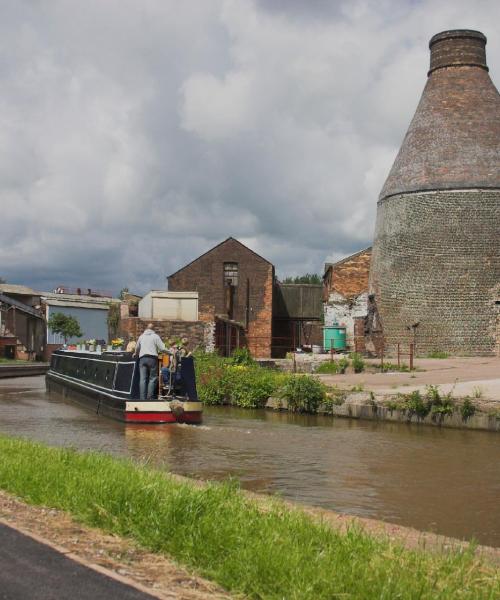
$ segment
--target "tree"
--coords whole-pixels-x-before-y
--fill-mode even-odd
[[[124,301],[125,295],[129,293],[129,288],[127,287],[123,287],[125,288],[122,288],[119,294],[119,298]]]
[[[78,321],[75,317],[61,313],[52,313],[47,324],[49,328],[53,333],[62,335],[65,345],[68,339],[75,337],[79,338],[83,335]]]
[[[108,334],[110,338],[116,338],[119,329],[121,317],[120,308],[120,303],[108,303],[108,313],[107,320],[108,330]]]
[[[284,278],[283,283],[288,284],[322,284],[322,279],[321,275],[317,274],[313,274],[307,273],[307,274],[300,276],[291,277],[291,276]]]

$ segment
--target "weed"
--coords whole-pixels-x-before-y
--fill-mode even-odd
[[[349,365],[349,361],[347,357],[343,357],[339,359],[338,364],[338,372],[344,375]]]
[[[467,396],[464,400],[460,407],[460,412],[463,420],[466,421],[466,420],[474,415],[476,411],[476,408],[474,404],[471,399]]]
[[[482,399],[484,396],[484,391],[482,387],[478,386],[477,386],[473,388],[473,397],[476,399]]]
[[[450,354],[444,351],[433,351],[427,354],[427,358],[442,359],[448,358]]]
[[[365,367],[365,362],[362,357],[359,353],[352,353],[350,356],[352,364],[353,369],[355,373],[359,373],[364,371]]]
[[[338,362],[334,361],[326,361],[324,362],[323,362],[316,368],[315,373],[324,374],[335,374],[339,372]]]
[[[357,384],[351,387],[350,390],[352,392],[362,392],[364,389],[364,385],[360,383],[361,384]]]

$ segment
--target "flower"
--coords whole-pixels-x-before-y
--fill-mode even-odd
[[[111,340],[111,344],[113,348],[117,348],[122,346],[124,344],[124,340],[121,338],[116,338]]]

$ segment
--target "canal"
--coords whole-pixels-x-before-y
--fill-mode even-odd
[[[206,407],[203,426],[168,425],[164,426],[126,425],[103,418],[58,397],[49,397],[45,392],[43,376],[0,381],[0,432],[41,441],[52,445],[91,449],[141,460],[147,459],[154,465],[179,474],[205,479],[238,478],[244,488],[261,493],[278,494],[287,499],[350,514],[379,519],[463,539],[474,539],[483,544],[500,547],[500,436],[492,432],[465,431],[395,423],[381,423],[228,408]]]

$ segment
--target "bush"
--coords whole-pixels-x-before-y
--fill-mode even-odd
[[[317,367],[315,371],[316,373],[325,374],[334,374],[338,373],[338,363],[335,361],[330,361],[326,362],[327,361],[323,362]]]
[[[351,359],[353,368],[355,373],[360,373],[364,370],[365,366],[365,362],[362,357],[359,353],[353,353],[350,355]]]
[[[349,360],[345,357],[343,357],[339,359],[338,364],[338,372],[344,375],[346,371],[349,366]]]
[[[265,406],[267,399],[276,392],[287,375],[259,367],[246,367],[239,365],[233,367],[229,367],[228,379],[228,388],[227,392],[231,404],[237,406],[245,408],[259,408]]]
[[[288,401],[288,409],[293,412],[299,412],[316,413],[321,402],[323,402],[326,396],[326,388],[321,382],[314,378],[307,375],[290,376],[280,390],[280,397]]]
[[[465,421],[469,418],[475,414],[476,408],[474,404],[471,399],[467,396],[460,407],[460,412],[463,420]]]
[[[231,363],[235,365],[252,365],[256,364],[248,348],[238,348],[233,351],[231,358]]]

